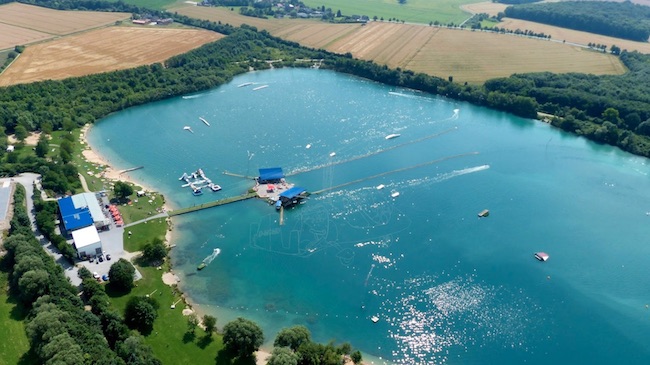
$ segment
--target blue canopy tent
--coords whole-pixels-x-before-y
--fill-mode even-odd
[[[258,182],[261,184],[274,183],[278,182],[285,177],[281,167],[274,167],[272,168],[260,168],[259,173]]]

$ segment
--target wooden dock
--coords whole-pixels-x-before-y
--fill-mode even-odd
[[[173,210],[169,211],[167,215],[172,216],[180,215],[197,211],[214,207],[218,206],[232,203],[257,197],[257,194],[253,192],[254,193],[248,193],[237,196],[227,198],[190,207]]]

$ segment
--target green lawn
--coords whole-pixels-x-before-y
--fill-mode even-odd
[[[7,294],[8,278],[8,274],[4,269],[0,271],[0,329],[2,329],[2,339],[0,342],[0,365],[14,365],[19,364],[23,365],[38,364],[37,359],[29,354],[29,349],[30,345],[25,332],[24,320],[27,314],[26,309]]]
[[[162,273],[166,270],[158,270],[153,267],[137,267],[144,277],[137,284],[130,294],[121,296],[108,292],[111,299],[112,305],[122,313],[130,296],[135,295],[143,296],[148,294],[159,302],[160,306],[151,334],[146,336],[146,341],[152,348],[154,353],[165,365],[188,364],[218,364],[223,365],[236,363],[221,351],[223,347],[221,336],[215,333],[212,337],[206,336],[203,330],[197,328],[194,336],[187,335],[187,317],[182,315],[183,305],[178,291],[162,282]],[[175,309],[171,309],[171,305],[177,303]]]
[[[438,21],[444,24],[451,22],[458,24],[469,17],[468,13],[464,12],[460,9],[460,5],[480,2],[477,0],[406,0],[404,4],[400,4],[397,0],[304,0],[305,4],[314,8],[324,6],[331,9],[335,12],[340,9],[343,15],[367,15],[371,19],[375,16],[386,19],[394,18],[408,22],[428,24],[430,22]]]
[[[125,4],[130,4],[155,10],[163,10],[171,5],[180,2],[177,0],[122,0]],[[116,0],[108,0],[111,1],[118,1]],[[198,2],[201,0],[195,0]]]
[[[131,227],[126,228],[124,234],[124,250],[130,252],[134,252],[143,250],[144,246],[152,241],[154,237],[158,237],[164,240],[167,228],[167,225],[164,218],[147,221],[146,223],[141,223]],[[127,233],[129,232],[133,233],[130,235]]]

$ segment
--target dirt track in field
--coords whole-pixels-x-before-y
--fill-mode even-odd
[[[127,27],[109,27],[28,47],[14,63],[0,77],[0,86],[54,79],[62,79],[70,77],[130,68],[163,61],[172,56],[183,53],[207,43],[222,38],[221,34],[204,30]]]

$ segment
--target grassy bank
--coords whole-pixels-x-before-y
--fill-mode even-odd
[[[0,343],[0,365],[13,365],[17,364],[24,365],[38,364],[36,357],[29,352],[30,345],[25,332],[25,324],[24,320],[27,314],[27,310],[13,298],[8,294],[8,274],[4,264],[4,259],[0,264],[0,328],[2,332],[3,339]]]

